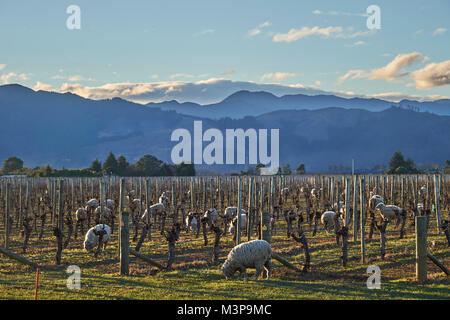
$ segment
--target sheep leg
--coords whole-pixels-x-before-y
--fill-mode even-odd
[[[258,264],[255,265],[256,271],[255,275],[253,280],[256,281],[260,276],[263,270],[265,269],[263,264],[258,263]]]
[[[267,275],[266,279],[269,280],[271,275],[272,271],[271,259],[270,258],[265,262],[264,266],[265,272]]]

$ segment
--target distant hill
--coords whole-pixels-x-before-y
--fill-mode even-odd
[[[450,115],[450,100],[446,99],[427,102],[421,102],[410,100],[403,100],[397,103],[379,99],[351,98],[344,98],[333,95],[306,95],[302,94],[286,95],[279,97],[267,92],[253,92],[242,90],[231,95],[219,103],[204,105],[189,102],[179,103],[174,100],[158,103],[148,103],[147,106],[152,107],[157,107],[163,110],[170,110],[175,111],[181,114],[197,116],[213,119],[219,119],[225,117],[236,119],[242,118],[246,116],[257,116],[265,113],[282,110],[314,110],[335,107],[351,109],[362,109],[370,111],[381,111],[394,106],[400,106],[404,108],[408,108],[412,107],[424,112],[431,112],[440,115]]]
[[[20,85],[0,85],[0,161],[9,156],[18,156],[24,160],[26,166],[32,167],[49,163],[58,168],[76,168],[89,166],[96,157],[104,160],[110,150],[117,155],[124,154],[131,163],[147,152],[169,163],[172,147],[177,143],[169,141],[172,131],[178,128],[185,128],[192,131],[194,119],[203,120],[204,130],[214,127],[221,130],[237,128],[280,128],[280,163],[290,163],[293,170],[302,161],[308,171],[324,171],[331,165],[349,165],[354,157],[357,167],[364,168],[380,163],[387,163],[391,155],[397,150],[401,150],[406,157],[412,157],[418,164],[432,162],[441,163],[450,158],[450,117],[392,107],[382,110],[382,100],[372,99],[344,99],[331,96],[286,96],[279,98],[267,93],[236,92],[218,105],[220,112],[231,116],[239,111],[237,106],[241,105],[240,112],[244,114],[256,109],[262,114],[236,119],[206,119],[201,111],[196,117],[129,102],[118,98],[96,101],[82,98],[70,93],[62,94],[43,91],[36,92]],[[286,108],[298,100],[316,101],[310,110],[285,110],[269,111],[277,101]],[[335,101],[359,103],[360,108],[348,108],[333,106]],[[448,100],[420,106],[448,108]],[[205,168],[222,172],[231,170],[229,166],[205,166]],[[188,103],[183,105],[189,108],[210,108]],[[246,169],[245,165],[231,167],[235,169]]]

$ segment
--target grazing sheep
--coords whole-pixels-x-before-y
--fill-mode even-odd
[[[383,203],[384,201],[383,197],[379,195],[377,195],[372,192],[370,192],[369,206],[370,209],[375,209],[375,208],[379,203]]]
[[[166,212],[164,204],[160,203],[156,203],[158,204],[151,205],[150,208],[150,217],[154,217],[156,220],[156,216],[158,216],[163,214]],[[144,213],[141,218],[142,219],[143,219],[147,216],[148,212],[148,211],[147,208],[144,212]]]
[[[115,205],[115,204],[114,200],[108,199],[106,201],[106,207],[107,207],[112,210],[114,209]]]
[[[223,218],[228,219],[232,219],[236,216],[238,208],[236,207],[227,207],[225,210],[223,217]],[[245,214],[247,212],[241,208],[241,214]]]
[[[196,214],[192,212],[189,212],[185,219],[186,227],[186,231],[193,231],[197,229],[197,221]]]
[[[246,228],[247,222],[247,216],[245,213],[241,213],[240,222],[240,230],[244,230]],[[235,229],[237,225],[237,217],[233,218],[232,222],[229,228],[229,233],[230,235],[234,235]]]
[[[320,189],[316,188],[313,188],[311,191],[311,196],[315,199],[319,199],[320,195]]]
[[[379,211],[382,218],[389,221],[398,216],[402,211],[402,209],[397,206],[393,205],[386,205],[383,203],[379,203],[376,207],[377,210]]]
[[[203,218],[205,218],[209,226],[216,225],[217,225],[219,219],[219,215],[215,208],[211,208],[213,209],[209,209],[204,213]]]
[[[103,248],[103,252],[106,248],[107,242],[109,241],[111,233],[111,230],[109,226],[104,224],[98,224],[87,231],[85,238],[84,245],[84,249],[88,252],[92,251],[98,244],[99,240],[100,233],[104,233],[102,238]]]
[[[169,199],[166,195],[166,192],[163,192],[159,198],[159,203],[163,204],[166,207],[168,205]]]
[[[92,210],[98,207],[99,205],[99,201],[97,199],[93,198],[94,199],[91,199],[87,202],[85,206],[85,210],[88,211]]]
[[[285,198],[289,196],[290,191],[289,188],[283,188],[281,191],[281,195]]]
[[[321,216],[321,222],[324,226],[324,227],[327,232],[331,232],[335,225],[335,219],[336,213],[333,211],[325,211]]]
[[[84,208],[81,208],[77,209],[77,210],[75,214],[76,220],[77,221],[83,221],[87,219],[87,213],[85,209]]]
[[[418,203],[417,206],[417,210],[419,215],[423,215],[424,210],[424,206],[423,203]]]
[[[425,196],[429,193],[428,192],[426,185],[424,185],[420,188],[419,193],[420,191],[420,195]]]
[[[95,216],[95,221],[100,224],[108,223],[111,221],[112,215],[112,210],[106,207],[103,207],[103,211],[101,210],[101,206],[100,206],[96,208],[94,212]]]
[[[267,279],[270,279],[271,271],[272,271],[271,262],[272,251],[270,243],[264,240],[254,240],[249,242],[241,243],[233,248],[228,255],[226,260],[221,268],[221,269],[227,280],[230,280],[236,271],[240,271],[239,279],[241,274],[245,275],[243,280],[247,281],[248,279],[246,272],[246,268],[255,268],[256,270],[254,280],[258,279],[263,269],[267,269]]]

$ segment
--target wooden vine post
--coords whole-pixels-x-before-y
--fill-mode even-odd
[[[64,216],[64,180],[60,180],[59,183],[59,192],[58,203],[59,201],[58,210],[58,218],[57,223],[58,221],[57,227],[55,230],[55,235],[57,238],[57,247],[56,260],[56,264],[59,265],[61,264],[61,258],[63,247],[63,238]]]
[[[250,241],[252,232],[254,216],[253,204],[254,196],[253,198],[254,188],[254,178],[250,178],[249,185],[248,203],[247,226],[247,236],[248,240],[246,241]]]
[[[10,225],[9,221],[10,219],[10,210],[11,202],[10,204],[11,190],[11,185],[10,183],[6,183],[6,187],[5,202],[6,205],[4,219],[4,245],[5,249],[9,249],[9,241]]]
[[[347,177],[345,181],[345,227],[348,227],[350,220],[349,222],[350,216],[349,218],[350,210],[350,190],[351,182],[349,177]]]
[[[416,246],[416,276],[418,283],[424,283],[427,279],[427,216],[416,216],[415,221]]]
[[[361,180],[360,193],[360,222],[361,236],[360,234],[361,240],[361,261],[364,265],[366,263],[365,248],[365,228],[364,221],[365,217],[364,206],[365,200],[364,196],[365,188],[365,179],[364,176]]]
[[[439,235],[441,235],[441,225],[440,206],[440,199],[439,176],[437,175],[436,174],[434,178],[435,180],[434,186],[435,188],[435,210],[437,221],[437,230]]]
[[[125,184],[125,181],[122,177],[120,180],[120,193],[119,214],[120,218],[119,219],[119,237],[120,271],[120,275],[129,275],[129,213],[124,211]]]
[[[357,208],[358,200],[358,192],[359,180],[357,175],[354,176],[353,187],[354,185],[353,194],[353,231],[354,243],[357,243],[358,233],[358,212]]]
[[[238,179],[238,201],[237,220],[237,224],[235,229],[236,235],[236,242],[235,244],[237,245],[241,243],[241,210],[242,206],[241,202],[242,194],[242,182],[240,176]]]

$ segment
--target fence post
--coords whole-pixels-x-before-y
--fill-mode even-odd
[[[439,176],[435,174],[435,210],[437,221],[437,226],[438,234],[441,235],[441,225],[440,206],[440,195]],[[428,193],[430,192],[428,188]]]
[[[354,186],[353,195],[353,231],[354,243],[358,242],[357,241],[358,235],[358,213],[357,209],[358,197],[358,190],[359,180],[357,175],[355,175],[353,181]]]
[[[241,205],[242,182],[240,176],[238,179],[238,204],[237,221],[237,225],[235,229],[236,235],[236,245],[240,244],[241,242],[241,211],[242,203]]]
[[[4,219],[4,231],[5,229],[4,238],[4,245],[7,250],[9,247],[9,240],[10,226],[9,222],[10,212],[10,202],[11,184],[7,182],[6,187],[6,195],[5,193],[6,200],[5,198],[6,203],[6,207]]]
[[[366,263],[365,250],[365,227],[364,222],[365,216],[364,211],[365,197],[364,199],[365,185],[365,179],[364,176],[361,180],[360,195],[360,215],[361,243],[361,261],[364,265]]]
[[[125,184],[125,180],[121,177],[120,184],[120,211],[119,216],[120,214],[119,221],[120,219],[119,228],[119,236],[120,270],[120,275],[129,275],[129,213],[124,211],[124,206]]]
[[[416,216],[415,226],[416,240],[416,277],[419,283],[424,283],[427,279],[427,216]]]

